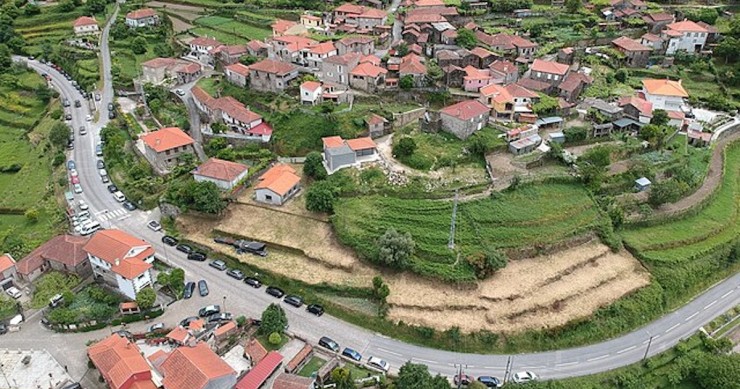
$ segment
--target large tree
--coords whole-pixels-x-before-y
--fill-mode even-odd
[[[322,212],[329,213],[333,211],[333,206],[336,199],[337,198],[335,186],[328,180],[316,182],[309,187],[306,193],[306,209],[313,212]]]
[[[287,326],[288,322],[285,312],[279,305],[272,303],[264,310],[261,316],[261,323],[258,332],[259,334],[268,335],[274,333],[282,334]]]
[[[449,389],[450,385],[448,380],[440,375],[432,376],[428,370],[428,366],[421,364],[415,364],[409,361],[402,366],[399,371],[398,378],[395,382],[396,389]]]
[[[704,354],[701,358],[697,358],[694,374],[697,382],[700,386],[706,389],[737,389],[740,384],[740,355],[736,354],[728,355],[718,355]]]
[[[152,288],[148,287],[139,291],[136,296],[136,301],[139,307],[143,310],[147,310],[153,307],[156,300],[156,293]]]
[[[415,248],[415,243],[410,233],[401,233],[390,227],[384,234],[379,237],[378,242],[379,251],[378,256],[378,260],[382,263],[391,267],[402,268],[406,267],[411,256],[414,252]]]
[[[322,180],[327,177],[327,173],[324,167],[323,162],[323,158],[321,153],[315,151],[311,152],[307,155],[303,165],[303,172],[305,176],[312,178],[316,180]]]
[[[60,122],[56,122],[52,127],[49,134],[49,140],[52,145],[58,148],[64,148],[67,144],[69,140],[70,134],[70,128],[65,124]]]
[[[477,46],[478,42],[477,38],[473,31],[465,28],[459,29],[456,39],[456,42],[458,45],[467,49],[471,49]]]

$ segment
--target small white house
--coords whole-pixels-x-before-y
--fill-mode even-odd
[[[648,102],[652,103],[653,110],[660,109],[668,111],[683,111],[684,99],[689,96],[685,89],[684,89],[680,80],[675,81],[664,79],[646,79],[642,81],[643,85],[642,92]]]
[[[98,231],[83,248],[87,254],[93,269],[94,276],[103,280],[131,299],[135,299],[138,292],[147,287],[151,286],[153,282],[150,270],[154,259],[154,250],[148,242],[134,237],[121,230],[112,229]]]
[[[149,8],[143,8],[130,12],[126,15],[125,22],[126,25],[133,28],[144,27],[149,26],[153,26],[159,23],[159,17],[153,9]]]
[[[666,55],[671,55],[681,50],[691,53],[696,53],[703,50],[709,33],[707,29],[692,21],[688,20],[672,23],[667,25],[663,33],[664,38],[668,40],[666,51]]]
[[[76,36],[92,35],[97,34],[100,32],[99,26],[97,22],[94,18],[86,16],[81,16],[75,20],[73,26],[74,32]]]
[[[242,164],[215,158],[211,158],[192,171],[195,181],[200,182],[212,182],[222,190],[228,190],[232,189],[248,175],[248,166]]]
[[[321,83],[314,81],[306,81],[300,85],[300,95],[301,103],[306,104],[314,105],[320,102],[319,100],[322,93],[322,87]]]
[[[271,168],[260,177],[258,183],[255,187],[255,199],[260,202],[276,205],[282,205],[292,196],[298,192],[300,188],[300,178],[296,173],[295,169],[286,164],[277,164]]]

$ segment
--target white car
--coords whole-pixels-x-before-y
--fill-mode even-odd
[[[83,192],[82,188],[80,184],[74,184],[73,187],[74,193],[81,194]]]
[[[71,169],[69,172],[70,176],[73,177],[78,177],[78,173],[76,169]]]
[[[99,174],[102,178],[102,176],[106,176],[108,175],[106,170],[104,169],[99,169]]]
[[[162,227],[160,223],[156,221],[152,220],[147,223],[147,227],[156,232],[161,231],[162,229]]]
[[[176,89],[175,92],[178,96],[184,96],[185,94],[184,90],[182,89]]]
[[[88,122],[92,121],[92,116],[90,115],[86,115],[85,121],[86,120]]]
[[[524,371],[522,372],[518,372],[514,374],[512,378],[514,383],[525,383],[539,379],[538,378],[538,376],[532,372],[528,371]]]
[[[367,365],[374,368],[379,369],[387,373],[389,371],[390,365],[385,361],[379,358],[372,356],[370,357],[369,357],[367,361]]]
[[[6,293],[13,298],[16,299],[20,298],[22,295],[21,291],[15,287],[11,287],[6,290]]]
[[[83,211],[88,210],[89,208],[89,207],[84,200],[80,199],[78,202],[79,209]]]

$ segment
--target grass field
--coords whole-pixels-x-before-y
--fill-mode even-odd
[[[14,22],[14,26],[17,32],[22,35],[26,43],[25,49],[32,55],[38,55],[42,53],[42,44],[47,43],[54,45],[66,39],[73,37],[73,21],[84,13],[81,7],[69,12],[60,12],[57,6],[49,6],[47,7],[41,7],[41,13],[29,17],[22,13]]]
[[[349,198],[340,200],[336,207],[332,221],[340,241],[356,250],[360,256],[371,260],[378,257],[376,239],[391,227],[401,232],[410,232],[417,246],[412,268],[419,273],[449,280],[471,280],[476,277],[468,264],[458,258],[495,249],[514,249],[526,247],[544,247],[571,237],[589,232],[604,221],[596,207],[585,190],[578,186],[566,184],[543,184],[535,186],[524,186],[515,191],[500,194],[491,198],[461,203],[458,210],[455,239],[455,251],[447,248],[453,205],[451,201],[407,200],[384,197]]]
[[[209,16],[197,19],[193,22],[197,25],[215,30],[248,40],[263,40],[269,36],[271,36],[271,32],[268,28],[257,26],[225,17],[219,16]]]

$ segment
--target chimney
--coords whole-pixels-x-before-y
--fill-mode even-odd
[[[119,266],[120,262],[120,261],[117,257],[115,260],[115,266]]]

